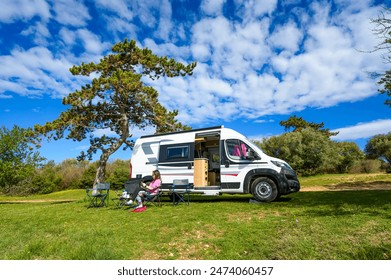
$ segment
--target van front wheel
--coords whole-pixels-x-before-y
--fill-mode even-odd
[[[251,190],[254,197],[257,201],[264,202],[268,202],[272,201],[276,199],[278,195],[278,192],[277,187],[273,180],[270,179],[265,177],[261,177],[256,179],[255,179],[253,183],[252,182]]]

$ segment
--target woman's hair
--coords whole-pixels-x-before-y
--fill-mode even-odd
[[[155,174],[155,179],[160,179],[161,181],[161,176],[159,171],[157,170],[155,170],[151,173],[153,173],[154,176]]]

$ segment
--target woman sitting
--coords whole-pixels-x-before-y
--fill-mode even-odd
[[[149,200],[153,199],[153,197],[159,193],[159,187],[160,189],[162,183],[160,173],[157,169],[152,172],[152,177],[153,179],[151,183],[147,186],[145,183],[141,183],[145,189],[146,190],[139,191],[136,200],[138,204],[139,205],[135,208],[139,208],[143,207],[143,200],[144,198],[148,198]]]

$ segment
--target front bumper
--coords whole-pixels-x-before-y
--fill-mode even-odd
[[[281,194],[287,194],[297,192],[300,190],[300,183],[297,176],[296,172],[294,170],[285,168],[282,168],[281,170],[281,174],[284,179],[285,179],[286,183],[286,187],[282,190]]]

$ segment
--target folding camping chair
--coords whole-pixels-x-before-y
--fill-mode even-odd
[[[117,197],[113,199],[112,199],[116,204],[116,208],[121,208],[127,205],[130,200],[134,201],[134,200],[137,195],[138,191],[140,191],[141,190],[140,185],[141,179],[133,179],[133,180],[125,182],[124,185],[124,189],[121,193],[117,192],[116,191]]]
[[[182,202],[187,204],[187,206],[189,206],[190,200],[190,192],[191,186],[189,183],[188,179],[174,179],[173,182],[170,192],[170,194],[172,198],[173,205],[175,206]]]
[[[91,189],[86,189],[86,193],[88,198],[89,198],[89,204],[88,208],[93,207],[97,207],[108,206],[110,183],[98,183]]]
[[[150,196],[146,196],[144,197],[144,201],[145,205],[148,205],[150,203],[157,207],[161,207],[162,203],[161,202],[161,197],[163,193],[160,189],[156,195]]]

